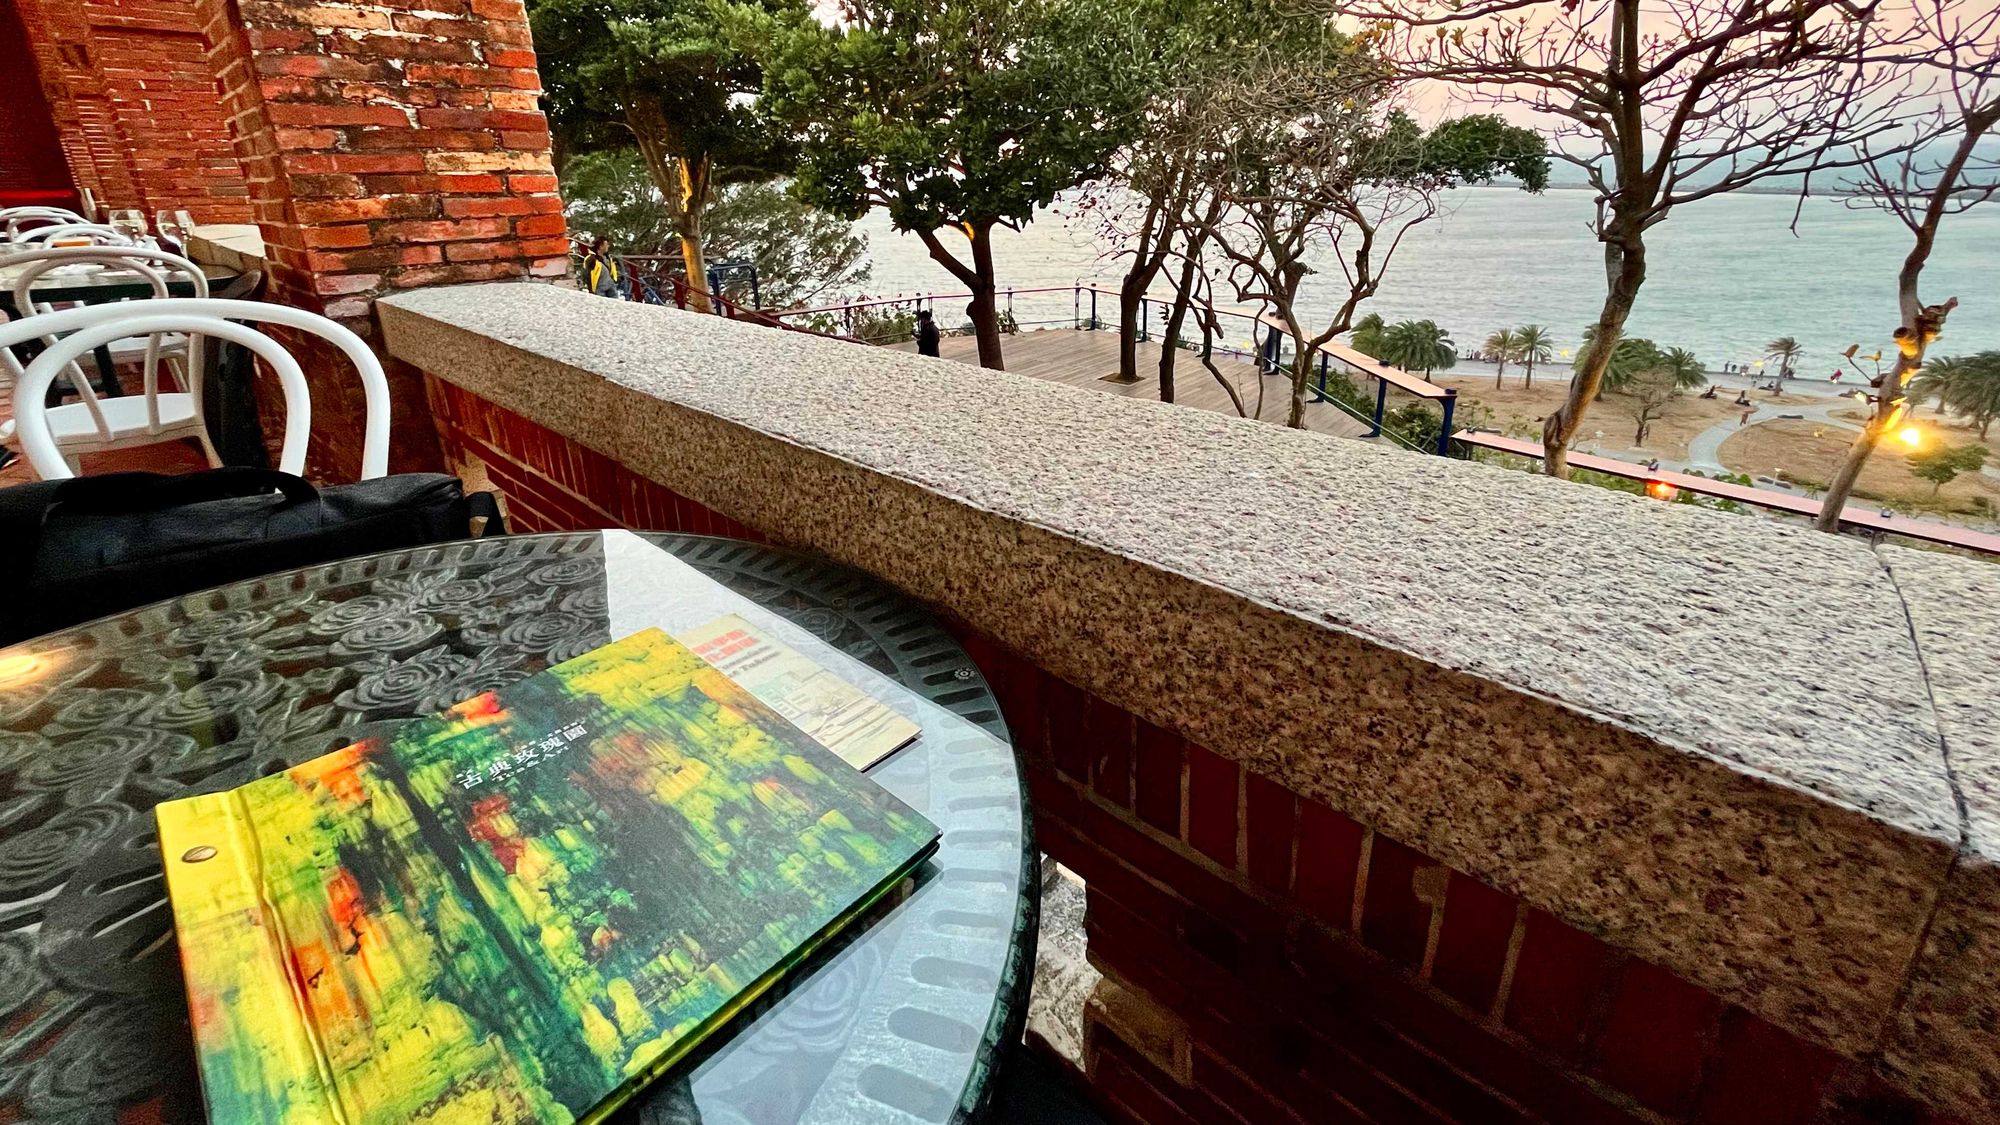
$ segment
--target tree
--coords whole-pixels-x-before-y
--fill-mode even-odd
[[[1351,14],[1376,21],[1381,48],[1407,77],[1453,85],[1480,101],[1518,106],[1557,123],[1556,154],[1581,168],[1599,201],[1593,229],[1603,247],[1607,292],[1566,401],[1543,424],[1545,473],[1567,476],[1567,449],[1598,393],[1646,277],[1648,232],[1684,205],[1788,176],[1795,184],[1816,171],[1855,163],[1852,147],[1915,111],[1891,89],[1886,72],[1863,72],[1855,62],[1881,31],[1873,13],[1885,0],[1600,0],[1368,0]]]
[[[1496,365],[1496,389],[1501,388],[1506,363],[1514,358],[1519,346],[1518,338],[1512,329],[1502,329],[1488,335],[1483,345],[1488,356],[1494,360]]]
[[[719,10],[704,0],[530,0],[529,13],[542,76],[547,85],[550,122],[565,155],[597,149],[635,146],[665,205],[685,262],[694,309],[708,311],[704,218],[718,191],[726,183],[769,179],[785,170],[790,158],[785,140],[770,129],[754,102],[763,77],[753,59],[730,44]],[[810,15],[805,0],[738,0],[770,15]]]
[[[1003,367],[992,236],[996,227],[1019,229],[1061,191],[1107,172],[1110,158],[1135,133],[1146,90],[1143,45],[1119,0],[841,0],[824,24],[813,12],[735,4],[735,40],[764,64],[762,103],[797,139],[798,161],[791,189],[807,202],[854,220],[873,207],[884,208],[894,228],[917,234],[932,258],[971,292],[970,312],[982,366]]]
[[[1257,2],[1240,6],[1212,2],[1174,3],[1134,0],[1152,48],[1142,80],[1146,90],[1135,135],[1115,159],[1115,175],[1081,193],[1080,210],[1095,217],[1126,267],[1119,286],[1119,381],[1136,382],[1139,329],[1146,295],[1172,263],[1180,265],[1174,298],[1162,326],[1163,351],[1160,366],[1161,400],[1173,402],[1175,343],[1192,299],[1204,238],[1191,219],[1213,203],[1200,166],[1210,155],[1210,147],[1198,129],[1203,88],[1219,80],[1254,42],[1277,25]]]
[[[1351,344],[1357,350],[1368,356],[1380,359],[1387,327],[1383,318],[1378,313],[1369,313],[1359,319],[1351,331]]]
[[[1620,388],[1618,401],[1636,423],[1633,447],[1643,447],[1652,423],[1665,415],[1671,403],[1681,396],[1681,388],[1674,370],[1663,362],[1638,371]]]
[[[1688,349],[1673,347],[1661,352],[1660,367],[1672,380],[1677,390],[1688,390],[1705,385],[1708,381],[1705,364]]]
[[[1434,370],[1450,368],[1456,364],[1457,354],[1448,332],[1431,320],[1401,321],[1385,331],[1382,353],[1376,358],[1405,370],[1421,370],[1427,379]]]
[[[1858,143],[1861,159],[1849,205],[1875,207],[1890,213],[1912,234],[1912,245],[1899,270],[1897,284],[1899,322],[1893,333],[1898,357],[1892,370],[1877,381],[1870,418],[1827,487],[1816,528],[1838,533],[1842,509],[1866,461],[1884,436],[1899,426],[1910,407],[1906,389],[1924,368],[1928,347],[1941,335],[1957,298],[1926,305],[1920,294],[1921,278],[1944,221],[2000,194],[2000,161],[1981,147],[2000,122],[2000,78],[1993,61],[2000,56],[2000,9],[1986,0],[1933,0],[1911,5],[1910,44],[1901,56],[1890,56],[1888,63],[1915,68],[1933,84],[1933,109],[1892,137]]]
[[[1608,393],[1622,390],[1642,373],[1663,366],[1666,356],[1651,339],[1636,337],[1626,337],[1620,339],[1612,350],[1599,383],[1598,399]],[[1572,361],[1575,377],[1580,379],[1598,329],[1595,324],[1584,328],[1582,335],[1585,347]]]
[[[1946,366],[1938,387],[1938,398],[1943,408],[1968,419],[1977,427],[1980,440],[1986,441],[1992,421],[2000,415],[2000,351],[1985,351],[1971,357],[1942,361],[1934,366]]]
[[[1906,458],[1911,473],[1921,479],[1931,482],[1933,486],[1932,496],[1936,497],[1942,486],[1949,483],[1962,473],[1979,471],[1984,464],[1987,452],[1984,446],[1975,443],[1954,447],[1939,443],[1929,449],[1910,454]]]
[[[720,189],[705,218],[705,244],[718,259],[748,259],[757,266],[762,304],[779,308],[810,303],[826,294],[858,291],[870,278],[866,239],[847,220],[804,206],[775,183],[736,183]],[[678,236],[664,201],[636,150],[588,152],[565,161],[560,183],[573,229],[609,237],[621,253],[643,256],[678,253]]]
[[[1213,131],[1221,148],[1212,189],[1227,203],[1223,214],[1202,226],[1214,250],[1227,262],[1227,276],[1238,301],[1267,307],[1293,343],[1287,425],[1303,428],[1306,398],[1319,348],[1352,327],[1358,306],[1374,295],[1405,234],[1436,214],[1442,191],[1512,175],[1527,190],[1539,191],[1546,183],[1547,151],[1541,136],[1486,114],[1447,120],[1426,131],[1393,104],[1378,60],[1347,43],[1329,24],[1313,32],[1325,40],[1320,58],[1274,55],[1207,99],[1204,108],[1226,125]],[[1308,260],[1330,245],[1346,284],[1331,315],[1308,326],[1300,301],[1302,287],[1314,271]]]
[[[1767,358],[1775,359],[1780,366],[1776,377],[1779,384],[1792,378],[1797,362],[1804,355],[1804,350],[1795,338],[1788,336],[1782,336],[1770,342],[1765,353]]]
[[[1544,327],[1536,324],[1527,324],[1514,330],[1517,343],[1517,359],[1523,365],[1525,379],[1523,387],[1531,387],[1535,364],[1548,362],[1553,356],[1553,338]]]

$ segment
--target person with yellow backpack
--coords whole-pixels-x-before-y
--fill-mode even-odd
[[[608,237],[598,236],[584,262],[586,289],[593,294],[627,300],[630,290],[624,266],[611,251],[611,242]]]

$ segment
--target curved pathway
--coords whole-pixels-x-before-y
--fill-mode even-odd
[[[1856,405],[1852,400],[1835,398],[1816,403],[1773,404],[1768,401],[1757,403],[1758,411],[1752,415],[1752,426],[1790,416],[1795,419],[1826,424],[1834,427],[1858,432],[1862,427],[1852,422],[1832,417],[1832,412],[1838,409],[1853,409]],[[1733,418],[1727,418],[1704,430],[1689,440],[1686,467],[1711,474],[1728,470],[1722,463],[1719,456],[1720,447],[1728,437],[1747,428]]]

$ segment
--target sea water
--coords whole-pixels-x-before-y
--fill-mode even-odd
[[[1800,373],[1822,378],[1848,363],[1839,353],[1854,344],[1865,354],[1888,349],[1898,318],[1896,275],[1913,239],[1895,218],[1834,199],[1736,193],[1684,205],[1649,233],[1648,278],[1627,329],[1664,347],[1688,347],[1713,368],[1758,360],[1775,337],[1794,336],[1806,350]],[[1410,231],[1388,263],[1379,295],[1362,307],[1389,320],[1432,318],[1449,331],[1461,352],[1470,353],[1494,330],[1533,322],[1552,330],[1559,349],[1575,348],[1582,328],[1594,320],[1606,287],[1602,249],[1587,228],[1595,209],[1590,191],[1555,189],[1538,195],[1494,186],[1446,192],[1443,213]],[[1920,288],[1926,302],[1961,299],[1939,348],[1945,355],[2000,348],[2000,201],[1946,219]],[[1019,288],[1067,286],[1080,279],[1114,286],[1121,271],[1113,243],[1064,199],[1020,232],[997,230],[994,250],[1001,285]],[[918,238],[893,231],[879,210],[857,224],[869,237],[874,294],[957,291],[964,288],[930,258]],[[1326,317],[1345,293],[1345,282],[1333,257],[1323,254],[1301,301],[1308,311]],[[1041,316],[1064,316],[1071,298],[1040,298]]]

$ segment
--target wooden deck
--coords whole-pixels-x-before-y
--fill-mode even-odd
[[[1026,332],[1003,339],[1003,355],[1009,372],[1121,396],[1157,400],[1159,396],[1157,372],[1162,347],[1152,342],[1139,343],[1140,381],[1128,384],[1106,381],[1105,376],[1117,373],[1119,340],[1116,332],[1055,329]],[[1219,355],[1216,366],[1233,380],[1248,410],[1256,410],[1260,380],[1263,384],[1261,420],[1284,425],[1288,404],[1288,383],[1283,377],[1260,377],[1248,359]],[[1229,398],[1194,353],[1183,353],[1175,368],[1176,403],[1232,416],[1238,413]],[[1339,436],[1364,439],[1368,426],[1328,404],[1307,404],[1307,429]],[[971,364],[977,364],[976,340],[968,336],[952,336],[941,340],[941,357]],[[913,352],[914,343],[898,346]]]

